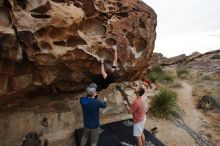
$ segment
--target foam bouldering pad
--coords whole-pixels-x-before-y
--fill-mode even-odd
[[[128,120],[124,120],[110,123],[102,125],[100,128],[100,132],[99,139],[97,146],[134,146],[136,145],[136,141],[132,134],[133,130],[133,123],[132,119],[126,119]],[[146,140],[146,145],[153,146],[165,146],[163,143],[147,130],[144,130],[144,132]],[[76,129],[74,133],[75,140],[76,144],[76,146],[80,146],[80,143],[83,131],[83,128],[79,129]],[[90,137],[87,142],[86,146],[90,146]]]

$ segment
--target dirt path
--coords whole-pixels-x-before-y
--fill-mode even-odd
[[[202,120],[205,119],[204,113],[203,115],[200,111],[199,112],[196,108],[193,98],[192,94],[193,88],[193,86],[189,83],[185,81],[182,81],[181,84],[182,84],[182,88],[176,89],[175,90],[178,96],[178,104],[183,111],[183,116],[184,120],[188,126],[190,126],[192,129],[198,131],[202,124]]]
[[[178,96],[178,104],[183,113],[182,112],[182,116],[186,124],[193,130],[197,133],[201,131],[201,127],[203,123],[205,118],[203,114],[199,111],[197,110],[192,97],[193,85],[185,81],[181,81],[182,87],[183,88],[173,89],[177,94]],[[158,127],[159,131],[157,135],[158,138],[165,144],[171,146],[196,146],[194,139],[184,130],[180,128],[175,126],[174,124],[169,121],[165,120],[152,119],[148,119],[148,120],[145,127],[149,129],[155,126]]]

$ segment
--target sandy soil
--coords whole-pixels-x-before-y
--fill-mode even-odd
[[[196,108],[193,97],[192,98],[193,85],[190,83],[186,81],[181,81],[182,87],[183,88],[180,88],[172,89],[177,93],[178,97],[178,104],[179,106],[182,110],[182,116],[185,122],[191,129],[200,134],[204,135],[204,137],[209,138],[207,137],[213,134],[213,133],[209,128],[209,122],[208,117],[203,114],[202,112],[197,109]],[[148,119],[145,125],[146,129],[150,129],[154,127],[158,127],[159,131],[156,136],[165,144],[169,146],[190,146],[197,145],[192,137],[184,130],[178,127],[177,127],[172,123],[170,121],[158,119],[154,119],[148,118]],[[218,139],[217,141],[215,137],[215,140],[217,143]],[[211,140],[210,137],[209,140]]]
[[[218,120],[220,116],[217,113],[209,112],[204,113],[203,111],[196,109],[196,104],[198,100],[198,96],[194,96],[198,91],[194,89],[200,89],[202,84],[194,84],[188,81],[180,81],[183,87],[179,88],[172,88],[172,90],[176,92],[178,96],[178,104],[182,111],[182,116],[185,122],[191,129],[207,138],[212,141],[216,144],[220,144],[220,131],[217,130],[220,129],[220,124]],[[52,96],[47,94],[38,96],[27,95],[33,98],[21,97],[17,97],[16,100],[5,102],[5,104],[0,107],[0,112],[19,112],[30,111],[38,113],[45,112],[49,112],[53,113],[56,118],[56,112],[67,112],[67,116],[70,113],[76,113],[72,115],[72,119],[75,119],[75,123],[82,123],[81,110],[79,106],[79,97],[83,95],[74,96],[76,95],[62,93],[61,95]],[[159,132],[155,136],[168,146],[193,146],[197,145],[192,137],[184,130],[174,125],[171,121],[149,117],[146,122],[145,128],[149,130],[154,127],[158,127]],[[122,99],[118,91],[115,91],[115,86],[111,86],[108,90],[104,91],[105,94],[113,96],[109,100],[109,107],[106,112],[105,110],[101,111],[106,114],[102,116],[101,123],[103,124],[115,121],[126,119],[131,117],[131,115],[127,114],[122,103]],[[149,99],[153,98],[154,90],[149,89],[145,92],[149,97]],[[128,90],[129,98],[135,97],[133,89]],[[56,132],[59,134],[60,131],[54,131],[56,138]],[[64,139],[63,142],[69,142],[69,140]],[[71,125],[70,126],[77,127],[80,125]],[[20,131],[25,130],[21,126]],[[48,119],[53,121],[53,117]],[[199,94],[200,98],[202,96]],[[54,127],[56,130],[56,125]],[[63,121],[64,124],[66,121]]]

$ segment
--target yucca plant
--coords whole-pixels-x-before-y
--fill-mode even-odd
[[[178,77],[184,77],[182,76],[188,74],[188,71],[185,65],[181,64],[179,65],[177,65],[176,69],[176,73]]]
[[[156,117],[163,118],[168,118],[169,115],[173,113],[177,110],[177,97],[176,93],[175,93],[171,91],[166,88],[161,88],[159,93],[151,100],[150,104],[149,113]]]

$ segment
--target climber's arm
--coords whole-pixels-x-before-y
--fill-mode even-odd
[[[104,63],[104,59],[101,59],[101,73],[104,79],[107,77],[107,73],[105,71]]]

